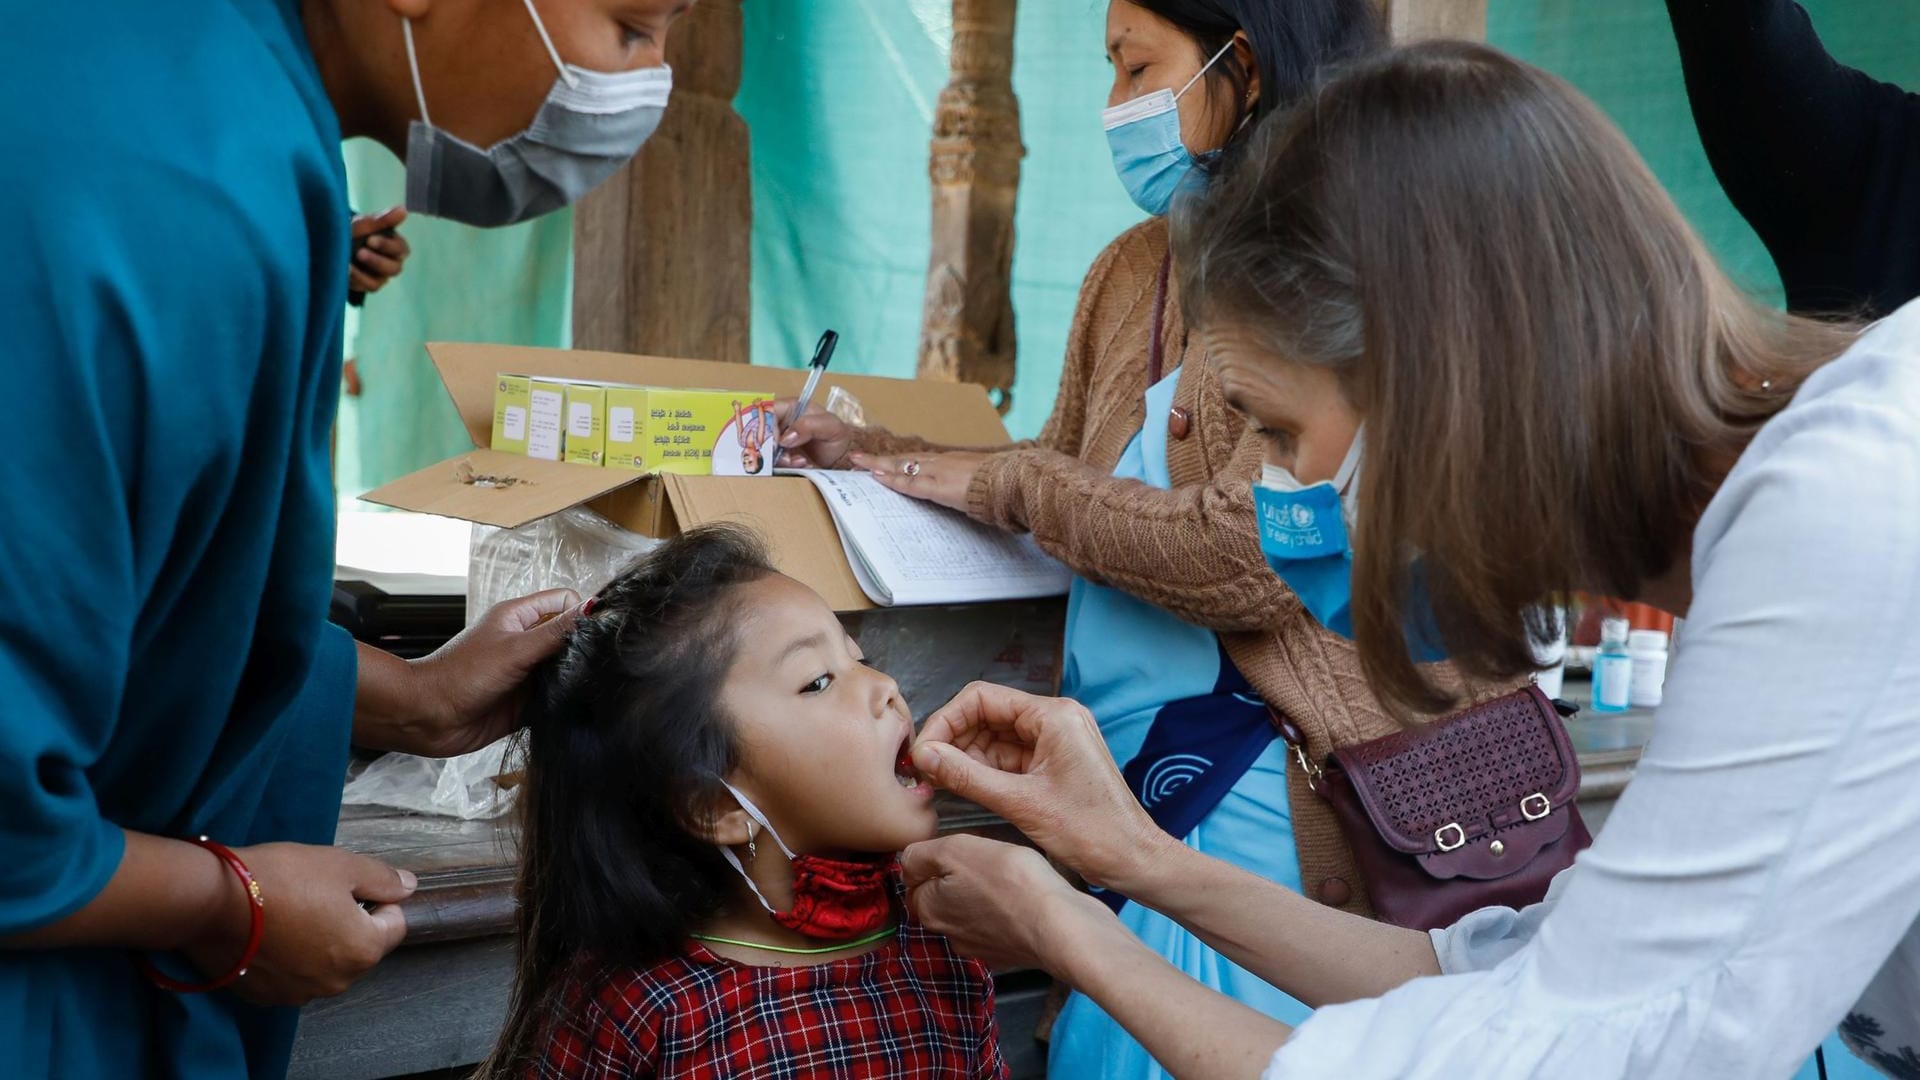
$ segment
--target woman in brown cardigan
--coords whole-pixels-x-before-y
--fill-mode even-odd
[[[1069,605],[1064,692],[1092,709],[1137,793],[1165,828],[1202,849],[1345,910],[1369,913],[1367,897],[1335,820],[1275,737],[1262,700],[1299,724],[1313,756],[1398,730],[1367,688],[1351,643],[1321,628],[1267,566],[1258,543],[1250,486],[1262,459],[1262,441],[1225,403],[1216,377],[1182,318],[1164,218],[1148,184],[1128,183],[1152,217],[1119,236],[1096,259],[1081,290],[1053,412],[1037,440],[993,451],[952,450],[877,429],[849,429],[819,410],[787,426],[786,464],[875,469],[901,492],[943,503],[1005,530],[1027,532],[1078,575]],[[1108,9],[1108,52],[1116,75],[1109,105],[1129,107],[1160,89],[1176,92],[1180,141],[1197,152],[1232,146],[1249,120],[1301,93],[1323,64],[1369,49],[1376,33],[1367,0],[1114,3]],[[1142,1049],[1085,999],[1074,998],[1052,1030],[1052,1067],[1058,1076],[1143,1077],[1161,1075]],[[1120,913],[1137,935],[1190,974],[1272,1015],[1301,1020],[1306,1008],[1238,968],[1158,914],[1127,904]],[[1124,135],[1113,142],[1123,181],[1129,180]]]

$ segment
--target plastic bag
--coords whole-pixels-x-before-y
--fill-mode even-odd
[[[469,626],[498,602],[551,588],[570,587],[583,596],[595,593],[636,558],[660,542],[631,532],[582,507],[573,507],[512,530],[475,526],[471,545],[467,609]],[[379,805],[421,813],[472,819],[497,817],[513,807],[513,791],[497,782],[505,770],[509,739],[502,739],[480,750],[445,760],[390,753],[377,758],[346,783],[342,802],[351,805]]]

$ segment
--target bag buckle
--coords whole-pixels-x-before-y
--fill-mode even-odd
[[[1524,819],[1530,822],[1539,820],[1549,815],[1553,809],[1550,799],[1542,793],[1536,792],[1523,797],[1519,805],[1520,811]]]
[[[1451,822],[1442,826],[1435,831],[1434,838],[1440,852],[1450,852],[1463,846],[1466,841],[1466,835],[1464,829],[1460,824]]]
[[[1291,748],[1301,768],[1307,779],[1310,791],[1318,792],[1318,784],[1323,776],[1323,770],[1309,759],[1304,751],[1304,747],[1295,743]]]

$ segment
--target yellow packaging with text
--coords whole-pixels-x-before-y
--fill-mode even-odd
[[[493,450],[525,455],[527,449],[531,387],[531,380],[525,376],[502,373],[496,377],[492,431],[490,445]]]
[[[770,393],[610,386],[605,387],[605,465],[640,472],[692,475],[772,475],[776,429],[769,406],[773,398]]]
[[[648,390],[646,424],[646,471],[692,475],[771,475],[773,464],[773,422],[769,408],[772,394],[731,391],[654,389]]]
[[[605,463],[606,437],[605,407],[606,389],[601,385],[571,381],[567,385],[565,396],[566,421],[564,443],[565,460],[572,463],[599,466]]]

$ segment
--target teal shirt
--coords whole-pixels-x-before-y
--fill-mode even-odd
[[[10,5],[0,39],[0,343],[5,394],[0,401],[0,935],[42,926],[84,907],[111,877],[122,855],[121,828],[179,837],[203,832],[234,846],[272,840],[330,842],[344,770],[356,671],[352,642],[325,624],[334,538],[328,440],[337,392],[349,221],[337,127],[290,0],[103,0]],[[294,1013],[243,1007],[226,995],[172,996],[147,987],[121,950],[0,951],[0,1057],[9,1076],[279,1076],[285,1071]],[[263,881],[270,922],[275,882]]]

